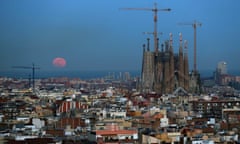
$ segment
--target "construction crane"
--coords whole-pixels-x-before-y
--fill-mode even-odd
[[[22,69],[32,69],[32,89],[34,93],[35,91],[35,70],[37,69],[41,69],[38,67],[36,67],[33,63],[32,66],[13,66],[13,68]]]
[[[193,27],[194,31],[194,71],[196,74],[197,70],[197,61],[196,58],[197,60],[196,56],[197,58],[196,54],[197,56],[196,51],[196,45],[198,44],[196,44],[197,26],[202,26],[202,23],[198,22],[196,20],[192,23],[178,23],[178,25],[191,25]]]
[[[171,10],[170,8],[162,9],[158,9],[157,7],[157,3],[155,3],[154,6],[154,8],[121,8],[121,10],[138,10],[153,11],[154,13],[154,33],[153,31],[154,39],[154,49],[157,54],[158,49],[157,42],[158,44],[157,39],[157,33],[158,35],[157,30],[157,13],[160,11],[171,11]]]
[[[154,34],[154,32],[143,32],[143,34]],[[162,35],[164,33],[161,32],[156,33]]]

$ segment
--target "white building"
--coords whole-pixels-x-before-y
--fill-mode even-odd
[[[221,75],[227,74],[227,63],[224,61],[220,61],[219,63],[218,61],[217,68],[217,73]]]

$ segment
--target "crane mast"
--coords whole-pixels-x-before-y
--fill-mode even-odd
[[[196,59],[197,55],[196,51],[197,43],[196,45],[197,39],[196,41],[197,29],[196,31],[197,27],[197,26],[201,26],[202,24],[195,21],[194,22],[192,25],[194,29],[194,72],[198,71],[197,70],[197,60]]]
[[[157,7],[157,3],[155,3],[154,6],[154,8],[122,8],[120,9],[127,10],[138,10],[153,11],[154,13],[154,33],[153,31],[154,39],[154,49],[157,55],[158,49],[158,45],[157,47],[158,43],[157,36],[158,35],[157,28],[157,17],[158,17],[157,15],[159,11],[171,11],[171,10],[170,8],[162,9],[158,9]]]
[[[196,51],[197,47],[196,49],[197,45],[197,37],[196,39],[197,35],[197,27],[202,25],[202,23],[198,22],[196,20],[192,23],[179,23],[179,25],[191,25],[193,27],[194,31],[194,64],[193,69],[196,74],[197,70],[197,53]]]

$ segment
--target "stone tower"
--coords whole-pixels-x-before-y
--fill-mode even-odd
[[[142,68],[141,83],[141,88],[142,92],[151,92],[153,91],[159,94],[163,94],[171,93],[176,89],[179,87],[185,88],[183,89],[188,90],[189,81],[188,68],[188,57],[186,51],[183,55],[182,39],[182,35],[180,33],[180,41],[179,52],[176,54],[174,54],[173,47],[173,36],[170,32],[170,36],[169,40],[165,41],[165,44],[162,44],[161,50],[156,52],[154,51],[150,51],[149,44],[149,40],[148,38],[147,50],[145,50],[145,46],[144,45],[143,58]]]

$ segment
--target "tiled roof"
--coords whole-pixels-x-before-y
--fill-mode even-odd
[[[96,134],[99,135],[110,135],[125,134],[135,134],[138,132],[135,130],[96,130]]]

